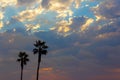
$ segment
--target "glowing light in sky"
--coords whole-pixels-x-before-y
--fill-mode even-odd
[[[25,28],[27,32],[33,33],[36,32],[43,30],[46,31],[51,30],[51,28],[56,28],[58,29],[54,29],[58,31],[57,33],[67,33],[71,31],[70,25],[72,22],[68,22],[68,20],[70,21],[70,19],[74,19],[76,13],[75,14],[75,10],[76,10],[80,8],[84,5],[88,5],[92,3],[97,4],[94,7],[98,4],[96,1],[92,1],[92,2],[88,0],[87,1],[75,0],[70,0],[64,1],[54,0],[36,1],[34,3],[34,0],[29,1],[28,4],[26,3],[27,1],[12,0],[6,1],[8,0],[2,0],[0,3],[3,6],[0,6],[0,11],[1,9],[0,16],[0,20],[1,18],[0,25],[0,32],[3,32],[12,29],[17,28],[18,24],[20,26],[21,24],[21,28]],[[85,30],[86,27],[90,25],[93,21],[94,17],[89,17],[87,18],[91,18],[82,25],[81,25],[78,27],[82,26],[81,29],[81,31]],[[47,15],[48,16],[43,18],[41,17],[45,15]],[[15,22],[14,24],[13,20],[17,21],[17,23]],[[65,22],[66,23],[61,23],[61,22]],[[85,6],[85,8],[87,7],[89,6]],[[78,16],[82,16],[84,15],[80,15]],[[4,5],[4,9],[3,7]],[[92,5],[91,7],[93,7]],[[73,6],[74,5],[76,6]],[[9,7],[11,8],[8,8]],[[56,15],[53,15],[54,14]],[[49,27],[46,27],[47,26]]]

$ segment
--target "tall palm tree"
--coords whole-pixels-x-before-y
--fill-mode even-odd
[[[19,52],[18,57],[20,57],[16,60],[19,62],[20,62],[21,68],[21,76],[20,80],[22,80],[23,75],[23,71],[24,65],[26,65],[29,60],[28,57],[29,56],[25,53],[27,52]]]
[[[36,80],[38,80],[39,76],[39,69],[41,60],[41,56],[44,55],[48,54],[47,53],[47,50],[48,46],[46,45],[44,41],[39,40],[38,39],[34,45],[36,47],[33,49],[33,53],[36,54],[38,53],[38,60],[37,73]]]

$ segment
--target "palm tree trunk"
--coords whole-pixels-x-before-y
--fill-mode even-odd
[[[38,62],[37,71],[37,75],[36,80],[40,79],[39,78],[39,70],[41,59],[41,54],[39,54],[38,58]]]
[[[37,76],[36,80],[40,79],[39,78],[39,69],[40,63],[38,63],[37,72]]]
[[[23,68],[21,68],[21,80],[22,80],[23,76]]]

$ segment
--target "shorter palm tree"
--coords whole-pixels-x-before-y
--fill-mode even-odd
[[[20,62],[21,68],[21,76],[20,80],[22,80],[23,75],[23,71],[24,65],[26,65],[29,60],[28,57],[29,56],[25,53],[27,52],[19,52],[18,57],[20,58],[16,60],[19,62]]]

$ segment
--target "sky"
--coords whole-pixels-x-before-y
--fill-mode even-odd
[[[18,53],[21,51],[25,51],[29,56],[30,60],[24,68],[23,80],[36,80],[37,56],[33,54],[32,50],[34,49],[34,44],[36,40],[44,40],[49,47],[48,49],[48,53],[45,57],[43,54],[39,73],[40,73],[39,79],[42,80],[120,80],[120,7],[120,0],[0,0],[0,80],[20,80],[20,64],[16,61],[18,57]]]

